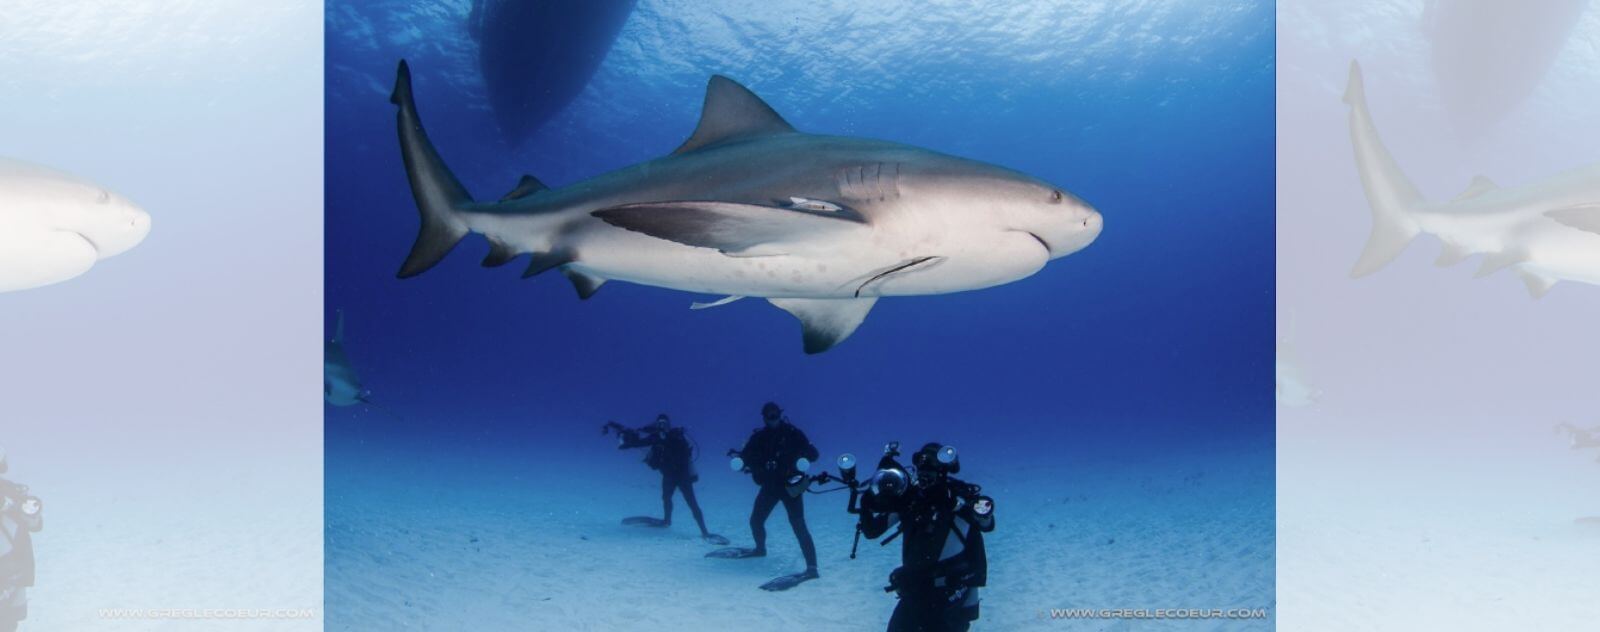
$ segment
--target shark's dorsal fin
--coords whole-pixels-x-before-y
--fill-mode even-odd
[[[520,199],[550,188],[532,175],[523,175],[515,187],[500,199],[501,202]]]
[[[337,314],[336,321],[335,331],[331,341],[335,345],[342,344],[344,329],[344,315],[342,309],[336,311]]]
[[[1452,201],[1459,201],[1475,197],[1499,188],[1494,182],[1485,176],[1479,175],[1473,178],[1466,189],[1462,193],[1455,197]]]
[[[740,84],[722,75],[713,75],[708,83],[701,117],[694,133],[671,155],[678,155],[728,140],[776,134],[791,133],[795,131],[781,116],[759,97]]]

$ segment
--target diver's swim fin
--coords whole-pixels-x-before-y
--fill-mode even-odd
[[[808,569],[800,573],[777,577],[760,586],[761,589],[769,591],[782,591],[787,590],[812,579],[816,579],[820,576],[815,569]]]
[[[709,534],[703,534],[702,539],[708,543],[723,546],[728,545],[730,541],[726,537],[716,534]]]
[[[671,525],[663,519],[647,516],[633,516],[625,518],[621,521],[623,525],[631,525],[653,527],[666,527]]]
[[[756,549],[739,547],[726,547],[728,548],[717,549],[707,553],[705,557],[709,558],[732,559],[739,559],[755,557],[764,557],[767,553]]]

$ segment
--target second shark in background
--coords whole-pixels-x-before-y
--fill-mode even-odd
[[[1429,202],[1423,198],[1384,146],[1368,109],[1361,67],[1352,61],[1344,102],[1350,106],[1349,125],[1358,171],[1373,214],[1372,233],[1352,273],[1353,278],[1368,275],[1394,260],[1419,233],[1433,234],[1444,243],[1437,265],[1450,266],[1476,254],[1485,255],[1476,276],[1485,277],[1504,268],[1516,269],[1534,298],[1542,297],[1561,279],[1600,285],[1600,165],[1592,165],[1567,172],[1538,183],[1502,189],[1484,176],[1475,177],[1466,190],[1449,202]]]

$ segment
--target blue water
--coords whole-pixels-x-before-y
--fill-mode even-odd
[[[1141,468],[1173,463],[1242,472],[1238,489],[1223,489],[1266,554],[1244,570],[1271,586],[1273,399],[1274,14],[1271,2],[1007,2],[977,9],[962,3],[642,0],[587,89],[527,142],[513,147],[495,128],[464,21],[470,2],[333,2],[327,6],[326,306],[347,313],[347,351],[381,407],[327,408],[327,493],[330,532],[376,518],[342,506],[395,490],[374,488],[374,468],[410,472],[420,455],[483,465],[450,477],[464,486],[500,484],[518,459],[559,448],[590,455],[607,418],[638,425],[664,410],[690,427],[706,455],[699,466],[728,496],[725,514],[745,511],[751,492],[722,467],[720,455],[758,425],[761,402],[780,401],[826,455],[870,452],[887,440],[953,442],[963,447],[969,474],[1030,463],[1138,480]],[[758,299],[691,313],[688,304],[708,297],[614,282],[584,302],[558,274],[520,281],[517,267],[480,269],[486,243],[472,235],[437,267],[412,280],[394,278],[419,224],[399,156],[389,92],[396,60],[410,60],[420,112],[443,157],[476,198],[497,198],[527,172],[555,187],[667,153],[693,129],[707,76],[719,72],[744,82],[801,131],[884,138],[1007,166],[1062,186],[1097,206],[1107,226],[1096,243],[1015,284],[953,295],[883,299],[854,336],[826,354],[805,356],[796,320]],[[618,468],[646,483],[652,474],[629,458],[574,460],[573,468]],[[330,565],[364,545],[330,537]],[[329,574],[329,622],[338,615],[337,583],[351,577]],[[726,515],[724,531],[737,540],[743,515]],[[788,537],[779,516],[769,526],[775,541]],[[531,484],[582,486],[582,476]],[[1040,536],[1001,530],[991,540]],[[645,493],[639,512],[659,508]]]

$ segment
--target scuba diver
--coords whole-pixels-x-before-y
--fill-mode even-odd
[[[41,501],[28,493],[28,488],[0,476],[0,632],[13,632],[27,615],[26,589],[34,584],[34,559],[31,534],[43,528]],[[7,473],[8,465],[4,448],[0,446],[0,475]]]
[[[709,532],[692,486],[699,480],[694,468],[695,452],[683,427],[672,427],[668,414],[660,413],[652,424],[636,429],[627,428],[611,420],[602,426],[602,435],[614,429],[619,439],[618,449],[648,447],[644,461],[650,468],[661,472],[661,489],[664,517],[660,519],[648,516],[636,516],[623,519],[623,524],[657,527],[671,526],[673,509],[673,495],[675,491],[681,493],[699,527],[702,539],[713,544],[724,545],[729,543],[725,537]]]
[[[851,491],[847,511],[858,515],[857,537],[878,538],[894,526],[899,529],[882,543],[901,537],[903,564],[891,573],[886,591],[896,592],[899,599],[888,624],[888,632],[965,632],[979,616],[978,589],[986,584],[987,564],[983,535],[994,530],[993,499],[981,493],[981,487],[952,477],[961,469],[955,448],[931,442],[912,455],[912,469],[898,463],[899,443],[888,443],[875,475],[866,483],[856,482],[854,455],[846,454],[839,457],[840,480]],[[822,483],[831,479],[825,472],[814,479]]]
[[[755,544],[754,548],[731,547],[710,552],[706,557],[721,558],[740,558],[763,557],[767,554],[765,523],[778,503],[782,503],[807,565],[804,571],[776,578],[762,585],[762,589],[770,591],[786,590],[819,576],[815,546],[804,520],[803,494],[812,480],[805,473],[818,455],[818,450],[797,427],[791,424],[780,407],[775,402],[766,402],[762,408],[763,427],[754,431],[742,449],[729,451],[732,470],[750,473],[759,488],[750,517],[750,526]]]

